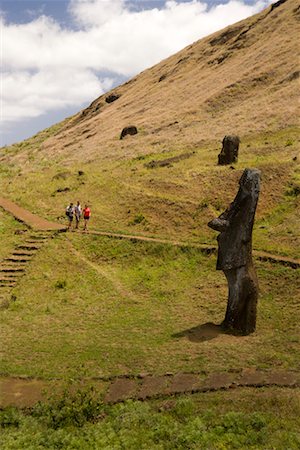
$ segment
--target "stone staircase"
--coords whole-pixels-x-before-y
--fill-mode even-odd
[[[0,307],[4,308],[8,305],[10,300],[13,300],[13,290],[17,285],[22,277],[26,272],[26,270],[32,259],[38,251],[45,243],[48,239],[53,237],[54,233],[52,232],[38,232],[30,231],[25,237],[24,241],[16,246],[15,247],[10,255],[0,261]]]

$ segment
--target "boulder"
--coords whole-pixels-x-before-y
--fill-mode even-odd
[[[128,126],[124,128],[123,129],[120,136],[120,139],[123,139],[125,136],[130,135],[134,135],[138,133],[136,126],[131,126],[133,125],[129,126]]]
[[[105,98],[106,103],[111,103],[117,100],[117,98],[118,100],[120,96],[119,94],[115,94],[113,93],[109,95]]]

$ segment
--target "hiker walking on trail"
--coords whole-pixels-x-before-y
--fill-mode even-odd
[[[88,223],[91,215],[91,211],[88,205],[86,203],[84,210],[83,208],[84,225],[84,231],[88,231],[87,228]]]
[[[71,229],[72,224],[74,215],[74,207],[72,202],[67,206],[66,211],[66,215],[68,219],[68,229]]]
[[[77,203],[74,209],[75,213],[75,217],[76,223],[75,227],[77,230],[79,226],[79,222],[81,217],[82,209],[81,211],[81,206],[79,201],[77,201]]]

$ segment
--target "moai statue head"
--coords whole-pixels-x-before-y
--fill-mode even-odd
[[[234,200],[224,212],[217,218],[212,220],[208,225],[215,230],[220,232],[218,239],[219,246],[217,268],[219,270],[224,270],[244,266],[252,257],[252,233],[255,213],[259,196],[260,186],[260,171],[256,169],[245,169],[239,181],[240,186],[237,194]]]
[[[227,135],[229,136],[225,136],[222,142],[222,149],[219,155],[218,156],[218,164],[220,165],[224,165],[231,164],[237,162],[238,158],[238,153],[240,141],[239,137],[235,135]]]

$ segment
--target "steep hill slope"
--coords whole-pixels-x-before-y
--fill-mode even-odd
[[[257,240],[259,248],[293,254],[297,238],[297,217],[295,213],[298,200],[297,131],[297,103],[299,92],[299,77],[297,37],[299,26],[300,11],[299,0],[282,0],[261,13],[214,34],[193,44],[109,93],[98,98],[89,107],[76,115],[24,142],[2,150],[0,188],[3,193],[25,206],[53,219],[60,215],[67,201],[78,198],[91,203],[94,213],[93,226],[114,230],[127,230],[153,234],[170,235],[206,241],[214,238],[214,233],[206,229],[207,220],[224,208],[234,194],[237,182],[243,168],[247,166],[256,166],[262,170],[264,183],[258,214]],[[239,161],[234,170],[216,165],[219,143],[223,136],[231,133],[239,134],[242,141]],[[132,124],[138,127],[138,135],[119,139],[122,128]],[[111,103],[107,101],[112,94],[116,97]]]

